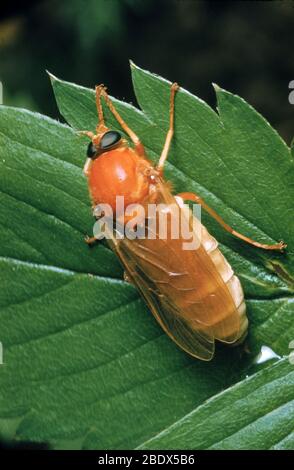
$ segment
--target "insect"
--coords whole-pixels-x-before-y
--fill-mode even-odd
[[[216,340],[230,344],[240,344],[246,336],[248,325],[243,291],[239,279],[219,249],[217,241],[209,234],[205,227],[201,226],[201,240],[197,249],[183,251],[183,240],[181,236],[175,239],[168,233],[165,239],[159,237],[156,230],[153,238],[119,239],[112,234],[108,242],[121,261],[129,281],[135,285],[142,295],[154,316],[163,329],[178,346],[194,357],[208,361],[214,356]],[[95,133],[88,131],[80,132],[90,138],[84,172],[88,179],[89,190],[94,208],[101,203],[107,203],[114,209],[117,195],[124,196],[126,204],[139,204],[145,207],[148,203],[165,204],[168,208],[177,207],[183,217],[187,217],[183,202],[188,200],[199,204],[228,232],[253,246],[267,250],[283,250],[286,245],[282,242],[271,245],[266,245],[253,240],[231,228],[200,196],[190,192],[173,195],[169,183],[163,178],[163,170],[169,151],[174,132],[175,95],[180,87],[175,82],[170,87],[169,126],[162,152],[156,166],[149,161],[142,143],[138,137],[122,118],[110,98],[103,84],[96,87],[96,103],[98,115],[98,122]],[[131,146],[118,132],[107,127],[104,119],[102,99],[132,143]],[[93,237],[88,242],[94,242]]]

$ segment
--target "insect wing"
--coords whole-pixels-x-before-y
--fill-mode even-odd
[[[128,275],[144,297],[153,314],[166,333],[184,350],[193,356],[205,360],[210,360],[214,354],[215,331],[219,331],[219,325],[223,323],[230,311],[232,313],[226,329],[231,329],[233,333],[230,342],[235,342],[239,326],[235,305],[226,286],[213,263],[201,243],[198,249],[188,250],[183,250],[183,244],[186,240],[181,237],[172,239],[170,230],[171,218],[167,219],[167,236],[160,239],[158,223],[152,234],[154,238],[137,238],[133,239],[112,237],[110,244],[120,259]],[[161,196],[161,201],[171,208],[171,213],[177,205],[176,201],[164,184],[160,184],[158,192]],[[183,208],[180,212],[183,217]]]

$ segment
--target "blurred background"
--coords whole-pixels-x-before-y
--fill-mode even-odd
[[[0,79],[3,85],[4,104],[25,107],[60,119],[45,68],[60,78],[91,87],[98,83],[106,83],[113,96],[135,103],[128,62],[129,57],[138,65],[173,81],[177,82],[215,107],[215,98],[210,82],[215,82],[227,89],[242,96],[262,113],[289,144],[294,134],[293,126],[294,108],[288,101],[290,80],[294,80],[293,58],[294,2],[290,0],[270,2],[171,0],[32,0],[22,2],[22,6],[7,1],[1,3],[0,24]]]

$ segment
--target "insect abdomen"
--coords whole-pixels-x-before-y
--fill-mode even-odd
[[[213,327],[214,337],[224,342],[238,342],[242,340],[246,334],[248,325],[248,320],[246,314],[246,308],[242,286],[238,278],[234,273],[233,269],[219,249],[217,240],[209,234],[206,228],[202,224],[202,239],[201,241],[204,248],[212,261],[227,287],[232,297],[235,307],[235,312],[223,312],[222,319],[217,321],[214,325],[210,325]],[[236,310],[239,316],[240,324],[238,336],[236,339],[236,331],[230,330],[229,324],[230,325],[234,323],[230,321],[230,316],[236,314]]]

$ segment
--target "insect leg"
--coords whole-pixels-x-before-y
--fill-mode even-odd
[[[104,85],[102,84],[95,86],[95,90],[96,104],[99,122],[97,127],[106,125],[105,124],[104,121],[104,117],[103,110],[101,102],[101,97],[104,87]]]
[[[90,138],[92,141],[95,136],[95,134],[93,132],[84,130],[85,131],[77,131],[77,134],[80,136],[86,136]]]
[[[98,242],[100,240],[98,240],[94,237],[89,237],[91,236],[86,235],[84,239],[85,243],[89,246],[92,246]]]
[[[96,96],[96,104],[98,116],[98,124],[96,128],[96,132],[100,132],[104,129],[107,130],[107,129],[104,122],[104,118],[103,109],[101,103],[101,96],[104,86],[102,83],[101,85],[97,85],[95,88]],[[77,134],[81,136],[85,135],[86,136],[90,138],[94,143],[95,141],[95,137],[96,137],[94,133],[90,131],[82,130],[84,131],[78,131]]]
[[[157,168],[160,171],[162,171],[165,162],[167,158],[171,142],[174,132],[174,105],[175,95],[178,89],[179,89],[179,85],[177,83],[173,83],[171,86],[170,95],[170,108],[169,112],[170,120],[169,129],[167,133],[165,143],[158,163]]]
[[[101,95],[105,100],[106,104],[111,112],[114,116],[122,128],[128,135],[134,144],[136,150],[139,155],[144,156],[145,156],[145,151],[144,147],[139,138],[135,133],[126,123],[120,115],[116,109],[108,95],[108,94],[105,87],[101,87]]]
[[[188,192],[184,192],[177,195],[184,200],[189,200],[196,203],[200,204],[203,209],[208,213],[227,231],[236,237],[256,247],[261,248],[267,250],[273,250],[284,251],[282,250],[288,246],[282,241],[276,244],[264,244],[256,241],[238,232],[231,227],[217,214],[215,210],[209,207],[201,197],[196,194]]]

